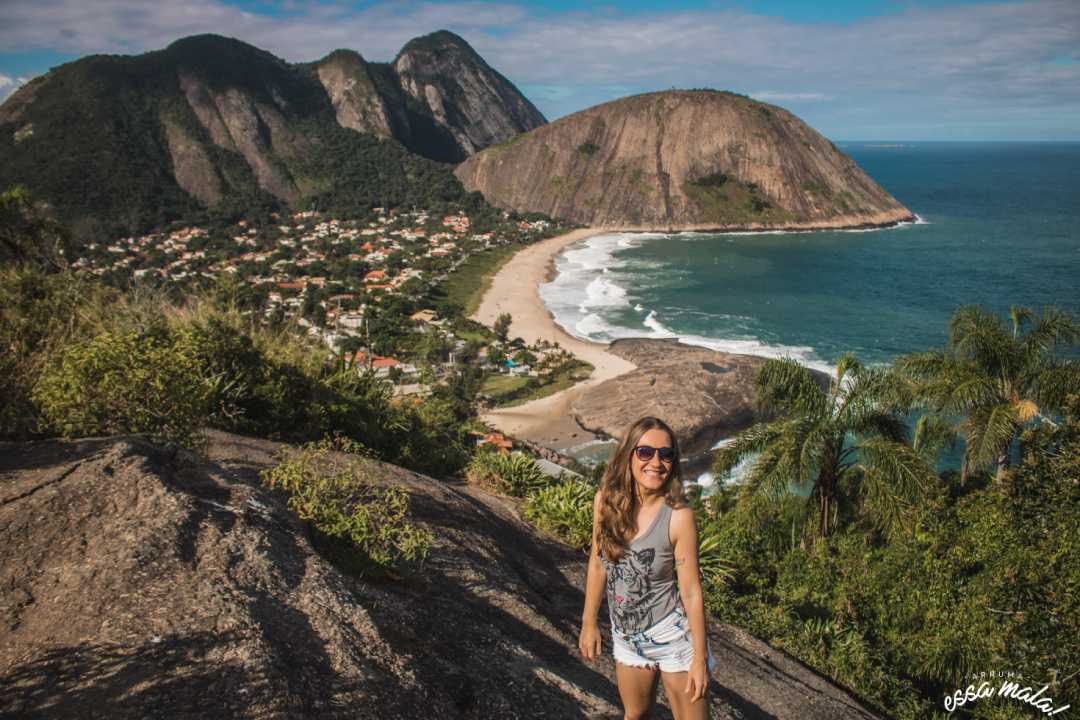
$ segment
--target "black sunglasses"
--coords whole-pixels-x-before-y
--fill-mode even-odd
[[[671,463],[674,457],[674,449],[670,447],[655,448],[648,445],[639,445],[634,448],[637,458],[642,462],[649,462],[653,457],[654,453],[659,452],[659,457],[662,462]]]

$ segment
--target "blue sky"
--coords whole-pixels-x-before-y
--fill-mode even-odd
[[[444,28],[460,34],[494,67],[512,80],[550,120],[626,94],[676,87],[710,87],[743,93],[788,108],[833,140],[1080,140],[1080,0],[1036,0],[1020,2],[897,2],[890,0],[845,0],[810,2],[771,0],[628,2],[553,1],[547,2],[364,2],[285,0],[158,0],[1,0],[0,5],[0,98],[6,97],[24,81],[56,65],[92,53],[137,53],[160,48],[183,36],[209,31],[240,38],[293,62],[314,60],[339,47],[354,48],[370,60],[388,61],[409,38]]]

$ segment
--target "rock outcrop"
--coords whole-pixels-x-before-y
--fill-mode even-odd
[[[886,225],[911,220],[915,217],[830,142],[786,110],[731,93],[715,91],[668,91],[628,97],[584,110],[494,146],[465,160],[455,172],[468,190],[479,190],[492,204],[519,211],[533,211],[592,227],[626,230],[811,229]]]
[[[608,351],[635,364],[636,369],[584,390],[571,404],[571,412],[582,427],[601,436],[620,438],[629,422],[644,414],[653,414],[665,420],[680,437],[680,450],[685,460],[691,460],[707,452],[718,441],[750,426],[760,420],[755,411],[754,375],[766,360],[762,357],[722,352],[702,347],[683,344],[676,339],[628,338],[613,340],[608,347]],[[828,387],[829,379],[824,373],[813,371],[823,387]]]
[[[460,160],[484,148],[545,124],[546,120],[530,101],[522,95],[512,83],[491,67],[460,37],[446,30],[411,40],[398,54],[392,65],[403,91],[428,112],[437,126],[449,132],[460,150]]]
[[[314,717],[327,718],[612,718],[621,716],[611,656],[586,664],[576,652],[586,560],[581,553],[540,536],[521,521],[514,500],[367,460],[373,481],[401,486],[410,494],[412,519],[435,533],[435,543],[422,568],[398,580],[377,582],[344,574],[314,552],[304,528],[274,495],[259,485],[257,472],[271,465],[276,443],[213,433],[206,459],[154,446],[137,437],[0,446],[0,715],[7,717],[92,718]],[[710,639],[718,664],[710,694],[712,718],[868,719],[877,717],[852,697],[790,658],[732,627],[710,623]]]
[[[617,339],[609,345],[609,352],[634,363],[638,368],[587,389],[571,404],[571,410],[581,426],[595,433],[614,438],[620,438],[628,422],[642,415],[652,414],[665,420],[678,435],[683,456],[687,458],[704,453],[722,438],[755,423],[753,384],[754,375],[765,361],[760,357],[723,353],[705,348],[685,345],[674,339],[633,339]]]
[[[400,119],[397,130],[391,112],[377,88],[368,64],[359,53],[347,50],[338,50],[317,63],[315,67],[320,82],[326,90],[334,107],[338,123],[343,127],[384,137],[408,138],[408,122]]]

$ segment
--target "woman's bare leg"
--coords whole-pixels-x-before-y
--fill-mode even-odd
[[[684,671],[672,673],[662,672],[661,674],[666,696],[671,707],[675,720],[708,720],[708,689],[705,696],[692,703],[685,691],[688,673]]]
[[[659,671],[657,667],[635,667],[616,662],[616,676],[618,688],[624,709],[624,720],[642,720],[651,716],[651,709],[654,701]]]

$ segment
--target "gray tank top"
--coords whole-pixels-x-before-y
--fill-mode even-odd
[[[601,561],[607,573],[606,594],[612,628],[624,635],[630,635],[647,629],[669,615],[681,603],[674,570],[673,548],[669,538],[669,529],[672,510],[664,501],[650,529],[641,537],[632,541],[617,563],[611,564],[600,553]]]

